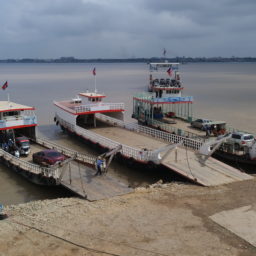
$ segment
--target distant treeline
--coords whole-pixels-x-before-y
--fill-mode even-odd
[[[143,63],[158,62],[162,62],[166,60],[170,62],[189,63],[213,62],[256,62],[256,57],[232,57],[228,58],[220,57],[209,57],[211,58],[203,57],[186,57],[164,58],[160,58],[156,57],[148,58],[133,58],[111,59],[103,59],[99,58],[95,59],[79,59],[72,57],[60,57],[62,58],[54,59],[34,59],[30,58],[16,59],[8,59],[0,60],[0,63]]]

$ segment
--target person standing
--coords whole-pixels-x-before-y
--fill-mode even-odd
[[[98,158],[96,162],[96,165],[97,171],[95,175],[95,176],[102,175],[103,160],[100,158]]]

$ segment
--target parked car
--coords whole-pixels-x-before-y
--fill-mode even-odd
[[[251,134],[240,132],[233,132],[230,139],[228,139],[227,143],[234,144],[235,149],[238,150],[244,148],[245,146],[250,147],[254,142],[254,136]]]
[[[208,124],[212,121],[211,120],[205,119],[196,119],[196,120],[191,122],[191,126],[195,128],[198,128],[203,130],[206,124]]]
[[[25,156],[29,155],[30,151],[30,142],[28,138],[24,136],[20,136],[22,137],[16,137],[15,142],[19,150],[20,154],[21,155],[25,155]]]
[[[52,165],[53,165],[58,162],[64,161],[66,158],[64,155],[55,150],[45,150],[32,154],[33,162],[42,165],[47,165],[45,166]]]

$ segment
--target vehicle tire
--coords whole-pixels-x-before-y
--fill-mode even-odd
[[[234,146],[235,150],[239,150],[240,149],[240,145],[237,143],[235,143]]]

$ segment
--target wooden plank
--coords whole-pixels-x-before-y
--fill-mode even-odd
[[[61,184],[75,193],[91,201],[103,199],[125,194],[133,192],[133,189],[113,178],[108,175],[95,176],[95,170],[77,162],[72,161],[64,168],[67,168],[63,177],[61,181]],[[71,185],[70,182],[70,173],[71,175]]]

